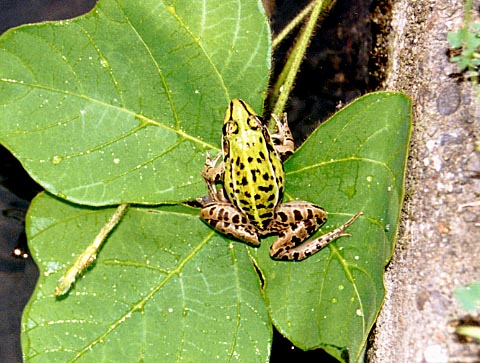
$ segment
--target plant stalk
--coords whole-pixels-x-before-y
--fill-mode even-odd
[[[128,204],[120,204],[92,242],[82,253],[76,260],[74,263],[58,281],[54,296],[59,297],[66,294],[71,288],[77,277],[81,274],[94,262],[103,243],[113,229],[118,224],[130,205]]]

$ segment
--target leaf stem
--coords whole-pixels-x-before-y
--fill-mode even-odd
[[[313,35],[316,26],[322,14],[334,4],[335,0],[324,1],[322,0],[315,1],[301,12],[302,16],[302,20],[311,9],[311,14],[294,45],[290,55],[282,71],[273,87],[272,93],[275,98],[278,94],[278,97],[273,108],[273,113],[279,115],[283,113],[297,74]],[[286,29],[290,32],[296,25],[297,17],[292,21],[295,22],[293,26],[289,25]],[[276,46],[282,39],[281,40],[275,42]]]
[[[311,11],[315,3],[316,2],[312,1],[290,22],[282,29],[272,41],[272,47],[273,49],[277,47],[284,39],[284,38],[298,26]]]
[[[130,205],[128,204],[120,204],[116,209],[105,225],[102,228],[91,244],[86,248],[62,277],[58,280],[56,289],[55,290],[55,296],[59,297],[67,293],[70,289],[78,276],[86,270],[95,260],[99,250],[111,231],[118,224]]]

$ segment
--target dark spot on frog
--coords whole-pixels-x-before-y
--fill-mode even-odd
[[[250,211],[251,209],[250,204],[249,206],[249,201],[243,200],[241,200],[239,201],[242,206],[242,209],[245,211]]]
[[[299,226],[295,223],[290,223],[289,226],[292,232],[296,232],[294,231],[297,230]]]
[[[294,216],[296,221],[300,221],[304,218],[303,217],[300,211],[298,210],[294,210]]]
[[[267,200],[267,201],[272,202],[274,201],[276,196],[274,195],[276,194],[270,194]]]
[[[269,192],[273,190],[273,185],[271,184],[265,187],[266,186],[258,186],[258,190],[262,191],[263,192]]]
[[[273,213],[271,212],[268,212],[261,214],[259,217],[263,219],[273,218],[271,217],[273,217]]]
[[[311,220],[313,217],[313,213],[311,209],[309,208],[307,211],[307,215],[306,219],[309,220]]]
[[[295,246],[301,243],[302,241],[302,239],[297,237],[298,236],[292,236],[291,241]]]
[[[313,226],[310,226],[306,228],[307,232],[308,235],[312,235],[317,229],[317,227],[312,225]]]
[[[279,212],[278,214],[277,212],[277,216],[280,218],[281,222],[285,223],[286,222],[288,221],[288,215],[287,217],[286,213],[282,212]]]

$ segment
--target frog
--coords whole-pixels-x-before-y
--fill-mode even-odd
[[[237,98],[231,100],[225,115],[222,131],[222,150],[213,158],[206,152],[206,161],[201,173],[208,190],[208,195],[199,199],[201,203],[200,218],[215,230],[229,237],[255,247],[260,246],[260,240],[271,235],[279,235],[270,247],[270,257],[275,260],[287,260],[300,261],[316,253],[338,238],[351,235],[344,231],[357,220],[364,212],[358,212],[342,225],[318,237],[309,240],[327,220],[328,213],[319,206],[310,202],[298,200],[284,202],[285,174],[283,163],[294,151],[294,142],[285,113],[282,118],[272,114],[276,129],[271,132],[264,123],[262,118],[243,100]]]

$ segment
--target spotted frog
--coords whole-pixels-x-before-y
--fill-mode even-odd
[[[285,181],[285,176],[282,161],[294,152],[294,142],[285,117],[281,120],[273,114],[278,131],[272,135],[260,118],[249,105],[239,99],[233,99],[227,110],[223,127],[223,139],[222,152],[212,159],[207,152],[206,162],[202,171],[209,193],[202,201],[203,206],[199,217],[219,232],[255,246],[260,246],[260,238],[273,234],[279,235],[269,250],[272,259],[289,260],[302,260],[315,253],[337,238],[350,235],[343,231],[361,216],[362,212],[358,213],[341,226],[315,239],[307,241],[327,220],[327,212],[315,204],[304,201],[295,201],[282,203]],[[217,189],[215,185],[223,182],[223,188]],[[218,163],[223,154],[223,161]]]

